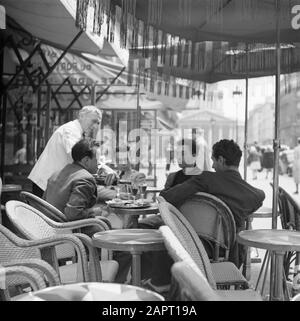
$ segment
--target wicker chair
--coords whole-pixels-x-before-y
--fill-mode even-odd
[[[46,280],[47,286],[52,286],[59,285],[61,284],[58,275],[54,269],[50,264],[45,261],[38,258],[30,258],[26,259],[10,259],[9,262],[4,262],[6,261],[1,262],[1,266],[6,267],[22,266],[27,267],[33,269],[38,272],[40,276],[44,278]],[[14,279],[10,281],[9,282],[10,285],[16,285],[18,281],[18,279]]]
[[[234,246],[236,241],[236,228],[234,218],[232,213],[228,206],[221,200],[213,195],[202,192],[198,192],[190,198],[186,200],[182,206],[179,209],[182,214],[194,228],[199,237],[208,247],[208,253],[210,253],[212,260],[216,262],[222,260],[228,261],[230,248],[231,250]],[[221,248],[223,251],[219,252]]]
[[[215,291],[210,285],[200,269],[196,269],[190,265],[189,261],[184,260],[174,264],[171,269],[173,278],[178,282],[180,291],[180,300],[183,301],[262,301],[261,296],[257,293],[251,290],[236,291],[228,290],[229,291],[219,290]]]
[[[283,188],[279,186],[278,189],[278,203],[282,228],[285,229],[297,231],[300,231],[300,207],[297,203]],[[300,263],[300,257],[299,252],[287,252],[284,257],[284,270],[287,277],[290,272],[290,268],[295,260],[295,267],[297,268]],[[295,275],[298,273],[295,271]]]
[[[65,223],[58,223],[53,221],[38,210],[27,204],[17,201],[8,201],[6,204],[6,209],[7,215],[16,228],[26,239],[37,240],[52,236],[58,236],[67,231],[86,226],[98,226],[100,231],[105,229],[102,222],[95,219],[88,219],[84,220]],[[118,268],[118,263],[112,260],[108,260],[99,262],[98,251],[93,247],[92,240],[87,235],[79,233],[74,233],[69,236],[75,236],[81,240],[88,250],[89,256],[89,269],[91,281],[114,281]],[[75,280],[75,276],[77,268],[77,263],[62,266],[59,268],[61,275],[62,283],[72,283],[75,281],[79,282],[80,280]],[[67,257],[72,255],[66,253],[58,253],[58,255]]]
[[[20,278],[30,285],[31,289],[35,291],[45,288],[46,286],[45,282],[42,276],[34,269],[30,268],[26,266],[18,265],[11,266],[7,265],[0,268],[0,301],[8,301],[13,300],[17,297],[11,297],[8,290],[9,284],[9,280],[12,279]]]
[[[51,286],[57,285],[61,283],[57,274],[52,266],[42,259],[42,252],[47,253],[45,252],[51,253],[56,245],[64,243],[68,243],[74,247],[78,258],[78,277],[85,282],[89,281],[88,267],[85,249],[81,241],[75,235],[57,235],[38,240],[26,240],[19,237],[0,224],[0,241],[1,245],[0,250],[0,264],[3,266],[12,266],[21,265],[36,270],[40,275],[44,275],[47,280],[47,283]],[[9,285],[14,286],[26,283],[23,278],[15,278],[9,281]],[[59,272],[63,271],[63,267],[59,268]]]
[[[45,215],[54,221],[62,223],[67,222],[65,215],[59,210],[55,207],[43,199],[29,192],[23,191],[20,194],[21,199],[26,203],[30,205],[40,211]],[[107,230],[112,228],[110,222],[106,217],[102,217],[100,216],[96,219],[100,219],[103,223],[103,228],[107,229]],[[76,222],[82,222],[82,220],[80,220]],[[104,225],[106,224],[107,226]]]
[[[202,243],[194,229],[191,225],[180,212],[179,210],[159,196],[157,199],[159,203],[159,207],[162,218],[166,225],[170,227],[170,228],[193,259],[205,276],[212,287],[213,288],[227,288],[231,286],[247,288],[249,287],[247,280],[243,276],[240,270],[231,262],[220,262],[210,263],[207,253]]]

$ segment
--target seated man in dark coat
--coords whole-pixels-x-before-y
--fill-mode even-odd
[[[198,175],[186,181],[160,193],[166,200],[178,208],[191,196],[198,192],[205,192],[213,195],[219,198],[226,203],[231,210],[235,220],[237,232],[244,230],[247,216],[256,211],[262,205],[265,195],[263,191],[252,186],[242,179],[238,169],[242,153],[238,145],[232,140],[224,139],[214,144],[212,154],[214,172],[205,171]],[[239,268],[243,260],[245,253],[240,247],[239,253],[235,253],[234,258],[232,256],[232,260]]]
[[[95,179],[92,174],[96,173],[97,171],[96,145],[90,141],[82,139],[73,146],[71,154],[74,161],[72,164],[68,164],[61,170],[53,174],[48,180],[47,187],[43,198],[48,202],[64,213],[68,221],[73,221],[88,218],[92,218],[97,215],[101,215],[101,208],[93,207],[96,203],[97,195],[97,187]],[[92,235],[94,232],[91,227],[81,230],[88,235]]]

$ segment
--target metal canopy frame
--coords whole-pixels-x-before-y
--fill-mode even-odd
[[[23,60],[19,49],[11,33],[4,41],[4,33],[0,35],[1,39],[1,48],[0,52],[1,62],[0,61],[1,69],[1,85],[0,98],[1,120],[1,127],[2,131],[1,140],[1,153],[0,176],[3,180],[4,174],[4,165],[5,161],[4,157],[5,149],[5,140],[7,103],[7,99],[11,103],[16,115],[15,107],[17,102],[13,103],[13,99],[9,96],[9,89],[11,89],[18,75],[23,71],[25,76],[28,81],[30,86],[33,90],[33,93],[37,93],[45,82],[48,87],[49,85],[47,79],[56,67],[83,32],[81,29],[63,51],[52,66],[49,65],[42,51],[40,46],[42,42],[39,40],[35,39],[35,45],[26,60]],[[3,83],[2,75],[3,72],[4,48],[9,46],[12,48],[21,66],[5,86]],[[31,72],[29,69],[30,62],[33,56],[38,53],[40,55],[46,67],[46,72],[45,74],[40,66]],[[23,29],[20,30],[28,35],[28,32]],[[79,101],[76,96],[74,102]],[[57,93],[51,92],[54,97]],[[41,111],[40,105],[37,112]],[[54,98],[57,103],[59,101],[55,98]],[[50,104],[47,104],[49,109]],[[32,40],[34,38],[30,35]],[[20,100],[23,97],[19,97]]]

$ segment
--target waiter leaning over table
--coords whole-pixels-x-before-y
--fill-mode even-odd
[[[28,177],[33,183],[33,193],[41,198],[46,188],[48,179],[53,173],[62,169],[66,165],[73,162],[71,155],[71,149],[81,138],[90,138],[95,139],[98,132],[99,131],[102,118],[102,113],[96,106],[85,106],[79,111],[78,118],[61,126],[53,133]],[[115,178],[116,175],[113,170],[104,164],[100,164],[100,167],[104,168],[108,174],[106,178],[106,185],[110,185]]]

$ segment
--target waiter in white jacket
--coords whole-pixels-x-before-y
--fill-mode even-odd
[[[66,165],[73,162],[71,155],[71,150],[76,142],[83,138],[96,138],[97,133],[100,128],[102,117],[101,111],[96,106],[84,106],[79,112],[78,119],[69,122],[61,126],[53,133],[28,177],[33,183],[33,193],[41,198],[46,188],[49,177],[55,172],[62,169]],[[108,166],[101,164],[110,175],[107,176],[105,184],[110,185],[115,177],[114,173]]]

